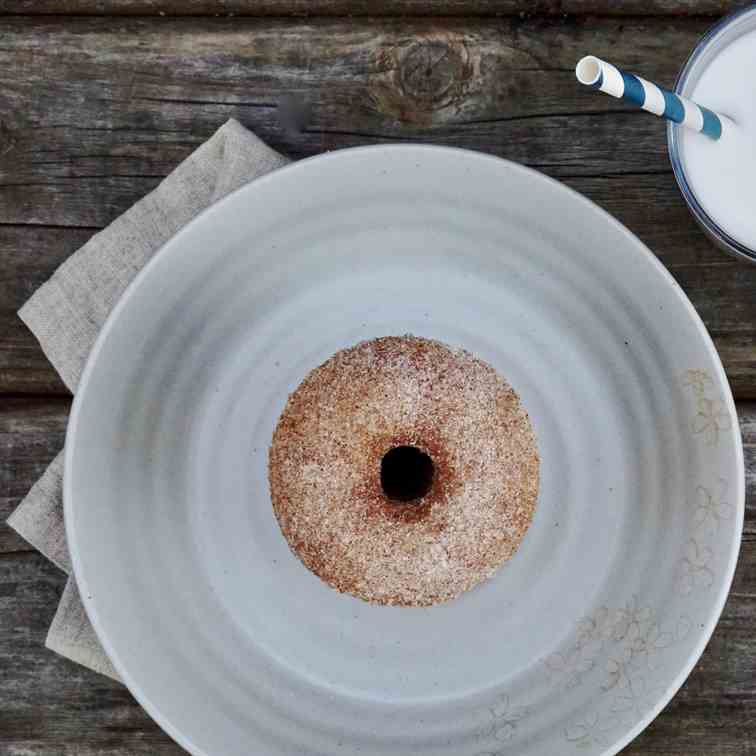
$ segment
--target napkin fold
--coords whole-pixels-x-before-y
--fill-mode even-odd
[[[37,338],[42,349],[69,389],[75,393],[88,355],[102,326],[124,290],[155,252],[198,213],[240,186],[289,162],[286,158],[274,151],[234,119],[230,119],[153,190],[91,239],[60,266],[23,306],[18,314]],[[83,608],[72,572],[66,540],[62,506],[63,458],[62,450],[9,518],[7,524],[70,576],[46,639],[46,647],[93,670],[117,679],[117,674],[99,643]]]

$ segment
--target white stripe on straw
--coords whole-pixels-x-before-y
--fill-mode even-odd
[[[714,139],[720,139],[724,127],[733,125],[732,119],[712,111],[642,78],[624,71],[594,56],[586,56],[579,61],[576,67],[576,77],[580,83],[633,103],[645,110],[700,132]]]

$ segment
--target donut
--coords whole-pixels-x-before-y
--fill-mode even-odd
[[[428,606],[453,599],[493,575],[516,552],[532,520],[538,493],[540,464],[536,438],[528,416],[513,388],[488,364],[464,350],[433,340],[407,335],[373,339],[342,350],[311,371],[290,396],[277,423],[269,450],[268,473],[272,506],[283,536],[302,563],[331,587],[377,605]]]

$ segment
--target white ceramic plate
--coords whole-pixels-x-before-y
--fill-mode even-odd
[[[190,752],[207,756],[323,754],[462,756],[501,754],[614,754],[652,720],[687,677],[716,624],[734,572],[744,512],[744,469],[734,405],[720,361],[692,306],[667,272],[633,235],[592,203],[536,172],[481,154],[433,147],[385,146],[344,151],[299,163],[247,185],[191,222],[146,267],[117,306],[94,349],[76,397],[67,440],[65,499],[69,544],[82,597],[100,639],[129,688],[155,719]],[[542,459],[541,491],[534,521],[516,557],[486,583],[448,604],[422,609],[372,606],[330,589],[291,555],[269,504],[265,455],[285,398],[310,370],[337,350],[366,338],[410,332],[466,348],[495,366],[516,387],[535,425]]]

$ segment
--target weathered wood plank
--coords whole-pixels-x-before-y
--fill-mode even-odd
[[[78,756],[172,756],[183,752],[154,725],[126,691],[111,681],[57,657],[43,648],[44,637],[65,579],[38,554],[0,554],[0,668],[4,673],[0,694],[0,752],[12,755],[56,756],[69,752]],[[756,694],[756,577],[756,403],[739,405],[740,422],[746,448],[748,503],[745,537],[733,590],[719,626],[699,666],[670,706],[626,753],[672,756],[707,756],[712,753],[745,756],[756,742],[756,727],[747,705]],[[68,400],[8,399],[0,401],[0,475],[2,480],[4,516],[61,446],[68,412]],[[0,550],[11,545],[8,528],[0,529]]]
[[[689,296],[712,334],[737,397],[756,399],[756,271],[729,258],[713,247],[691,220],[681,202],[672,175],[657,176],[583,177],[564,179],[566,183],[595,200],[637,233],[668,267]],[[0,227],[0,350],[0,393],[63,394],[67,391],[46,359],[35,339],[17,317],[16,311],[38,285],[49,277],[63,260],[90,237],[95,229],[51,228],[18,225]]]
[[[735,395],[740,398],[756,398],[756,274],[749,268],[725,256],[711,244],[691,221],[678,193],[672,175],[655,176],[581,177],[563,179],[566,183],[606,208],[640,236],[668,267],[691,299],[713,336],[728,373]],[[85,242],[96,229],[52,228],[18,225],[0,227],[0,333],[4,334],[0,344],[0,393],[66,394],[67,390],[47,361],[35,339],[16,316],[17,310],[39,284],[48,278],[63,260]],[[136,190],[133,199],[139,199]]]
[[[0,687],[0,753],[16,756],[176,756],[184,752],[159,730],[122,686],[44,650],[44,638],[64,583],[64,576],[36,553],[0,556],[0,667],[3,671],[3,683]],[[644,734],[623,753],[650,756],[748,756],[756,745],[756,723],[749,708],[756,692],[756,540],[745,541],[732,592],[719,625],[703,657],[682,690]]]
[[[15,535],[5,523],[5,519],[20,501],[63,445],[71,399],[63,397],[55,398],[0,398],[0,508],[0,552],[31,548]],[[737,405],[744,444],[746,468],[746,515],[745,534],[756,542],[756,402],[741,403]]]
[[[123,686],[64,659],[44,648],[44,640],[65,582],[66,576],[37,553],[0,556],[0,667],[4,680],[0,688],[0,753],[10,756],[74,756],[164,756],[184,753],[147,716]]]
[[[737,404],[741,434],[743,439],[745,471],[746,496],[744,532],[744,539],[750,539],[756,541],[756,403],[750,402]]]
[[[690,218],[676,188],[666,159],[663,123],[645,114],[626,110],[614,100],[583,91],[573,80],[572,68],[577,57],[590,48],[669,84],[680,62],[708,23],[699,19],[554,20],[304,21],[237,19],[167,19],[157,24],[143,19],[6,19],[0,25],[0,224],[54,224],[56,229],[0,227],[4,295],[0,303],[0,392],[63,392],[32,337],[13,315],[23,300],[90,233],[56,227],[103,226],[143,195],[229,116],[237,117],[277,148],[296,158],[335,148],[392,140],[411,139],[480,149],[528,164],[561,179],[607,208],[641,236],[671,269],[691,297],[714,336],[738,397],[756,397],[756,276],[750,268],[728,260],[705,239]],[[278,107],[295,97],[312,112],[304,130],[293,129]]]
[[[607,208],[651,246],[685,288],[713,334],[737,395],[756,398],[756,273],[716,252],[691,222],[668,170],[661,124],[608,99],[581,92],[572,80],[573,61],[587,50],[611,58],[669,84],[686,53],[711,20],[596,19],[564,17],[560,14],[714,14],[746,3],[721,0],[543,0],[525,4],[520,0],[382,0],[381,5],[356,0],[0,0],[0,13],[229,14],[518,14],[506,20],[340,21],[166,20],[0,19],[0,392],[64,392],[40,350],[13,313],[37,285],[94,231],[131,205],[228,117],[233,115],[294,158],[344,146],[404,138],[478,148],[533,165],[563,180]],[[8,553],[28,547],[4,525],[4,519],[62,445],[70,400],[0,399],[0,738],[0,753],[16,756],[174,756],[184,752],[156,727],[122,687],[45,651],[43,641],[65,578],[36,553]],[[748,499],[744,544],[733,590],[718,628],[699,666],[670,706],[625,754],[745,756],[756,751],[756,725],[751,712],[756,683],[756,404],[739,405],[746,454]],[[302,133],[282,122],[277,105],[291,95],[308,104],[312,115]],[[536,10],[554,18],[521,18]]]
[[[598,176],[668,171],[663,126],[658,120],[580,87],[574,79],[574,63],[588,49],[641,70],[648,76],[670,85],[689,50],[709,24],[700,20],[535,20],[337,20],[173,19],[158,23],[142,19],[69,19],[66,23],[9,17],[0,26],[8,43],[0,48],[0,103],[3,114],[0,223],[29,222],[62,225],[102,225],[126,191],[142,193],[230,115],[244,120],[273,146],[298,158],[333,148],[397,139],[426,140],[489,151],[537,167],[557,176]],[[281,99],[296,97],[312,112],[304,131],[290,130],[278,115]]]
[[[215,15],[219,14],[245,16],[293,15],[362,16],[443,16],[456,15],[479,16],[497,16],[527,14],[561,15],[568,14],[620,15],[718,15],[746,5],[747,0],[625,0],[618,2],[611,0],[479,0],[382,0],[375,2],[368,0],[105,0],[1,0],[0,13],[27,14],[152,15]]]

